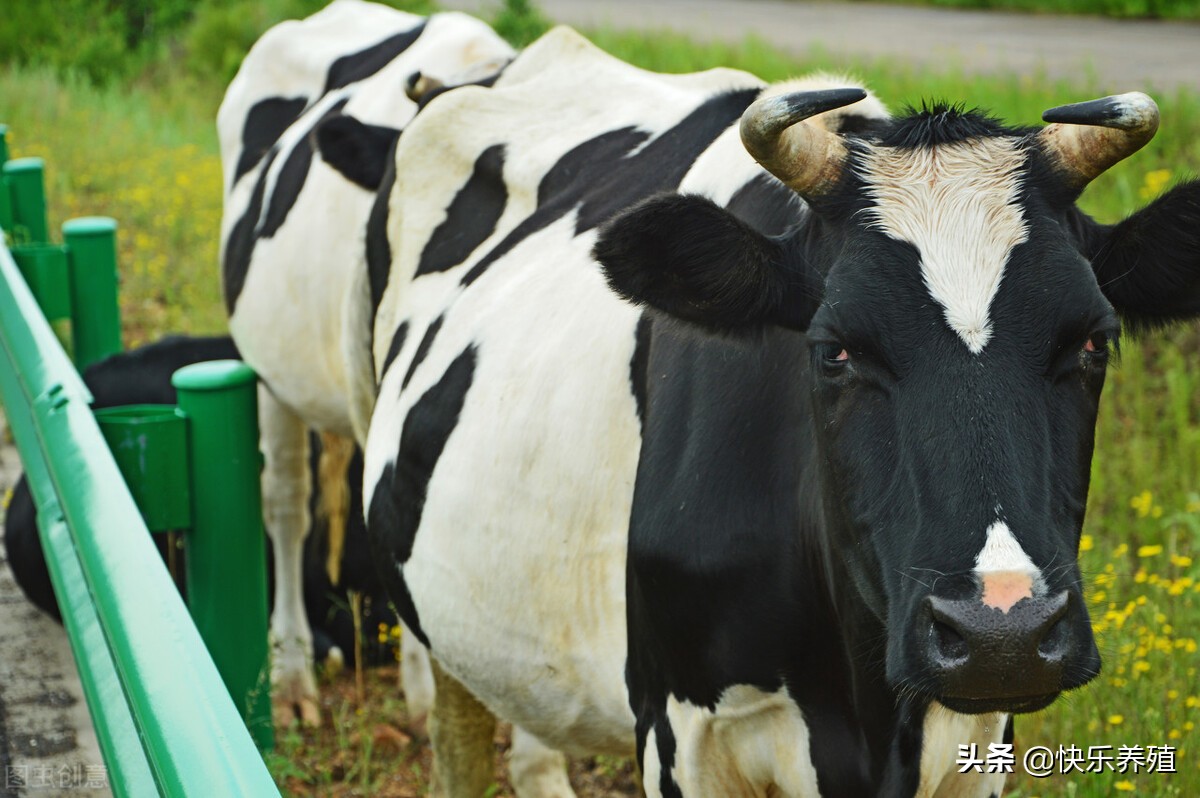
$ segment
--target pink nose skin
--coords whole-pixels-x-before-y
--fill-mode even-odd
[[[1028,573],[1020,571],[997,571],[980,574],[980,579],[983,588],[982,604],[1000,610],[1006,614],[1021,599],[1033,597],[1033,581]]]

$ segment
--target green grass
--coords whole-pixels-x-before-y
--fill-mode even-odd
[[[1126,344],[1103,397],[1082,563],[1088,578],[1090,604],[1105,660],[1105,674],[1092,685],[1017,725],[1018,745],[1178,744],[1178,776],[1094,774],[1010,781],[1014,796],[1109,796],[1130,787],[1148,796],[1199,796],[1200,656],[1195,651],[1200,629],[1200,330],[1195,325]],[[40,155],[47,159],[52,221],[85,214],[110,214],[121,221],[122,291],[127,343],[133,344],[168,332],[215,332],[225,323],[218,290],[217,245],[221,190],[213,119],[222,88],[220,81],[188,67],[186,50],[176,66],[162,60],[103,89],[58,68],[0,67],[0,120],[11,125],[13,156]],[[593,38],[604,48],[642,67],[666,71],[689,71],[718,65],[740,67],[772,81],[818,68],[854,72],[894,108],[936,97],[984,107],[1013,122],[1034,123],[1046,107],[1093,97],[1104,90],[1086,79],[1076,84],[1055,83],[1037,75],[1016,77],[962,77],[951,63],[940,73],[866,61],[849,63],[828,55],[800,62],[752,39],[737,45],[698,45],[681,37],[596,31]],[[1097,180],[1083,198],[1083,206],[1105,222],[1120,219],[1173,182],[1200,172],[1200,97],[1184,92],[1158,97],[1164,124],[1149,147]],[[518,18],[507,23],[513,36],[525,38],[539,26]],[[282,779],[294,775],[275,757]]]

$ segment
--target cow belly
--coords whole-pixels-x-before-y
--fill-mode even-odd
[[[623,539],[594,529],[587,556],[568,563],[562,555],[503,545],[504,532],[484,524],[479,535],[458,535],[437,541],[432,534],[421,539],[403,571],[437,659],[500,717],[518,724],[552,747],[578,754],[607,753],[625,755],[633,752],[633,718],[623,680],[625,657],[623,582]],[[481,555],[466,562],[451,560],[460,545]]]
[[[489,285],[489,274],[455,298],[427,355],[400,394],[399,407],[385,404],[408,369],[403,355],[384,379],[370,433],[366,486],[375,486],[384,458],[394,460],[405,408],[428,399],[469,349],[474,366],[459,416],[432,473],[411,552],[404,560],[403,575],[422,627],[439,662],[497,714],[525,728],[553,747],[575,752],[632,753],[634,720],[625,688],[625,556],[629,515],[640,442],[640,424],[629,377],[638,311],[611,296],[595,268],[566,268],[554,247],[536,252],[518,249],[502,288]],[[566,238],[562,246],[583,247],[590,243]],[[555,265],[556,280],[541,279]]]
[[[640,432],[626,378],[612,389],[612,403],[623,405],[621,414],[599,413],[599,417],[568,417],[547,406],[513,407],[503,386],[466,408],[431,481],[420,530],[403,572],[421,621],[439,661],[500,716],[524,727],[552,746],[570,751],[628,753],[633,749],[633,722],[623,677],[626,656],[624,572],[627,529]],[[545,414],[538,429],[514,417]],[[487,361],[486,347],[481,354],[481,369]],[[597,410],[609,402],[591,403]]]

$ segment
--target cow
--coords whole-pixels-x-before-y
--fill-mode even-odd
[[[309,528],[308,429],[321,430],[323,441],[343,449],[350,443],[363,444],[379,381],[370,355],[374,313],[387,276],[387,245],[379,235],[388,217],[389,188],[398,178],[388,164],[402,131],[419,110],[462,83],[487,84],[514,55],[512,48],[483,22],[458,13],[438,13],[426,19],[360,0],[338,0],[314,16],[274,26],[251,49],[226,93],[217,117],[224,183],[221,253],[223,291],[232,335],[243,357],[259,373],[264,515],[275,553],[275,600],[271,618],[273,706],[277,722],[319,723],[317,692],[310,661],[311,632],[303,610],[301,567],[304,536]],[[564,758],[515,727],[510,760],[512,783],[524,795],[571,796]],[[410,720],[419,727],[434,698],[427,656],[413,635],[403,634],[401,671]]]
[[[1087,183],[1148,142],[1159,124],[1155,102],[1137,92],[1051,109],[1044,127],[1011,127],[983,113],[941,103],[894,115],[856,83],[826,76],[772,85],[734,69],[675,76],[642,71],[607,55],[567,28],[556,28],[519,54],[490,86],[454,88],[428,103],[398,138],[376,206],[386,218],[366,229],[371,275],[380,285],[370,346],[379,386],[367,433],[364,492],[369,538],[400,616],[432,653],[437,695],[429,723],[440,787],[454,798],[483,795],[491,778],[493,718],[511,720],[548,746],[570,752],[636,754],[648,796],[1000,796],[1005,775],[957,771],[958,745],[1011,743],[1011,716],[1040,709],[1100,672],[1077,563],[1100,390],[1121,329],[1147,330],[1200,316],[1200,182],[1185,182],[1115,226],[1098,224],[1074,205]]]
[[[376,386],[368,349],[372,286],[368,281],[362,237],[382,174],[359,169],[339,174],[313,155],[318,148],[365,147],[387,152],[417,108],[406,85],[416,74],[443,80],[493,71],[512,57],[512,49],[483,23],[458,13],[437,14],[427,19],[361,0],[339,0],[311,17],[274,26],[253,46],[228,89],[217,115],[225,196],[221,243],[223,287],[232,335],[247,362],[259,372],[264,457],[264,516],[276,553],[272,672],[277,720],[320,721],[310,660],[311,633],[302,608],[301,554],[308,523],[308,428],[362,444]],[[419,675],[410,679],[407,691],[412,702],[423,705]],[[314,225],[330,231],[314,246]]]
[[[390,611],[369,555],[361,508],[361,453],[353,451],[347,463],[342,457],[330,458],[318,439],[311,444],[313,456],[309,469],[313,483],[312,517],[317,530],[305,540],[303,589],[305,611],[314,632],[312,659],[334,669],[355,661],[355,624],[350,611],[351,591],[361,597],[363,611],[358,626],[374,629],[380,622],[392,626],[398,621]],[[93,398],[93,409],[142,404],[176,404],[176,394],[170,378],[179,368],[202,361],[240,358],[229,336],[195,337],[172,335],[90,365],[81,375]],[[60,623],[61,617],[37,531],[36,506],[24,476],[15,485],[4,514],[4,545],[14,578],[30,601]],[[163,534],[154,538],[165,561],[177,563],[173,574],[182,593],[187,594],[180,552],[170,552],[173,541]],[[374,665],[393,661],[390,647],[367,646],[366,659]],[[344,497],[345,509],[339,517],[322,501],[331,495]],[[325,486],[318,485],[319,476],[325,476]],[[343,533],[330,533],[335,526]]]

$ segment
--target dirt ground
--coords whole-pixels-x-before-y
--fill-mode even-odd
[[[411,726],[406,712],[395,667],[379,667],[365,670],[363,700],[358,698],[353,668],[321,681],[322,726],[316,730],[295,726],[277,730],[276,750],[267,757],[269,766],[285,796],[412,798],[428,795],[432,754],[425,731]],[[580,798],[599,798],[603,796],[638,796],[632,760],[600,756],[570,760],[570,781]],[[515,795],[508,780],[507,754],[510,743],[510,728],[500,723],[495,737],[496,763],[496,783],[488,798],[510,798]]]

